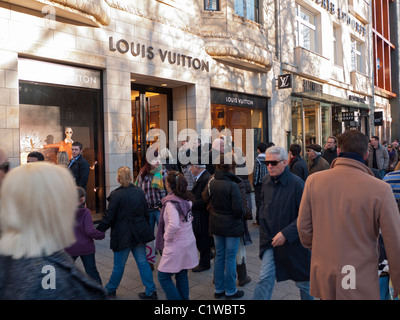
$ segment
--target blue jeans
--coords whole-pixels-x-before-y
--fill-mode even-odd
[[[221,293],[225,292],[227,296],[233,295],[237,292],[236,285],[236,257],[238,250],[240,239],[240,237],[226,237],[214,235],[215,248],[216,252],[215,261],[215,268],[214,272],[215,278],[215,293]]]
[[[271,298],[276,276],[275,275],[275,269],[274,252],[272,248],[265,250],[262,258],[260,270],[260,279],[255,288],[253,300],[270,300]],[[300,294],[301,300],[315,300],[309,293],[309,281],[305,281],[303,282],[295,282],[295,284],[300,290]]]
[[[156,209],[149,209],[150,223],[151,230],[155,231],[154,230],[156,222],[158,226],[159,223],[160,211],[161,210]]]
[[[104,286],[109,294],[116,291],[119,285],[123,275],[127,259],[128,259],[129,252],[132,252],[139,270],[140,275],[142,282],[145,287],[145,294],[149,296],[156,290],[155,284],[154,284],[152,271],[147,261],[146,252],[146,248],[145,244],[137,246],[133,248],[127,248],[120,251],[114,252],[114,264],[112,273],[108,283]]]
[[[383,277],[379,277],[380,291],[380,296],[381,300],[390,300],[389,283],[389,276],[385,276]]]
[[[189,300],[189,283],[188,278],[187,271],[188,270],[184,269],[177,273],[167,273],[158,271],[158,279],[161,286],[165,292],[168,300]],[[174,284],[171,277],[175,274],[176,286]]]
[[[96,281],[102,286],[102,282],[98,271],[96,267],[95,256],[94,252],[93,254],[84,255],[80,256],[82,262],[86,273],[87,275]],[[72,256],[73,260],[75,261],[78,257],[79,256]]]

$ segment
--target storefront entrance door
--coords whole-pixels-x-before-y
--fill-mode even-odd
[[[133,170],[136,179],[136,177],[141,168],[145,163],[146,152],[148,148],[154,141],[148,141],[148,131],[151,129],[161,129],[168,138],[168,119],[170,119],[171,99],[171,89],[144,86],[140,85],[132,85],[131,95],[132,127]]]

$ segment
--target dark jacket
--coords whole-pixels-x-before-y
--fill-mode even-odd
[[[155,239],[154,234],[150,227],[149,220],[149,215],[147,202],[143,190],[131,184],[127,187],[121,186],[112,192],[108,198],[109,204],[104,216],[98,225],[97,230],[104,231],[111,227],[110,240],[110,248],[114,251],[119,251],[128,248],[132,248],[138,245],[149,242]]]
[[[103,288],[95,281],[86,277],[75,265],[71,257],[63,251],[59,251],[49,256],[33,258],[12,259],[10,256],[0,256],[0,300],[87,300],[91,299],[96,300],[102,300],[106,298],[106,294]],[[51,285],[52,281],[52,275],[55,275],[55,289],[51,288],[45,289],[42,284]],[[47,269],[49,266],[55,269]]]
[[[199,250],[210,248],[212,244],[212,239],[209,234],[209,212],[207,209],[207,204],[202,197],[202,193],[206,186],[211,175],[206,169],[195,183],[191,191],[195,198],[192,208],[193,220],[193,229],[196,239],[196,245]]]
[[[86,191],[87,182],[89,177],[90,167],[88,161],[84,159],[82,155],[80,155],[75,161],[71,160],[72,163],[69,168],[70,169],[75,180],[77,186],[84,188]]]
[[[296,156],[291,159],[289,167],[290,167],[290,171],[294,174],[298,176],[304,181],[307,179],[308,175],[308,170],[307,165],[303,158],[300,156]]]
[[[304,248],[300,242],[297,227],[297,218],[305,182],[297,176],[291,173],[289,167],[286,167],[284,171],[276,182],[268,173],[263,179],[262,198],[262,205],[260,213],[260,258],[262,258],[265,250],[272,248],[271,242],[273,238],[277,233],[282,232],[287,241],[281,246],[273,247],[276,270],[276,277],[277,281],[284,281],[290,279],[294,281],[309,281],[309,275],[311,256],[310,251]]]
[[[89,209],[85,207],[77,208],[76,217],[76,222],[74,227],[74,231],[76,239],[75,243],[67,248],[65,248],[65,251],[72,256],[78,256],[87,255],[95,253],[95,245],[93,239],[100,240],[105,238],[105,233],[95,229],[94,227],[91,213]]]
[[[211,196],[210,215],[210,229],[212,234],[227,237],[238,237],[242,236],[244,231],[243,218],[245,214],[245,209],[243,205],[241,194],[238,184],[240,181],[238,177],[232,173],[216,170],[214,175],[214,179],[210,181],[210,192]]]
[[[330,167],[329,163],[323,158],[319,155],[313,160],[310,160],[308,164],[308,175],[310,175],[316,172],[329,169]]]
[[[324,150],[323,149],[322,156],[329,164],[329,166],[336,157],[337,159],[337,149],[336,147],[333,149],[329,148]]]

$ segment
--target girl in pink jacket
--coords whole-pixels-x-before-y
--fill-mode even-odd
[[[192,222],[193,218],[191,212],[193,194],[186,191],[187,186],[187,182],[183,175],[175,171],[170,171],[166,179],[166,187],[168,194],[162,201],[162,207],[156,241],[156,248],[163,251],[158,268],[158,276],[159,282],[166,294],[168,300],[189,300],[189,286],[187,270],[195,267],[199,262],[195,238],[192,227]],[[175,275],[176,285],[172,281],[172,275]]]

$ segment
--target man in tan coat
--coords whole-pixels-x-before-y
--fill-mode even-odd
[[[378,272],[378,243],[379,229],[381,231],[389,263],[389,271],[396,296],[400,291],[400,216],[393,193],[389,185],[375,178],[373,174],[364,162],[368,155],[368,138],[357,130],[348,130],[338,137],[338,151],[339,157],[332,162],[331,169],[315,173],[307,179],[300,206],[297,225],[300,239],[303,245],[312,250],[310,280],[310,294],[321,299],[380,299]]]

